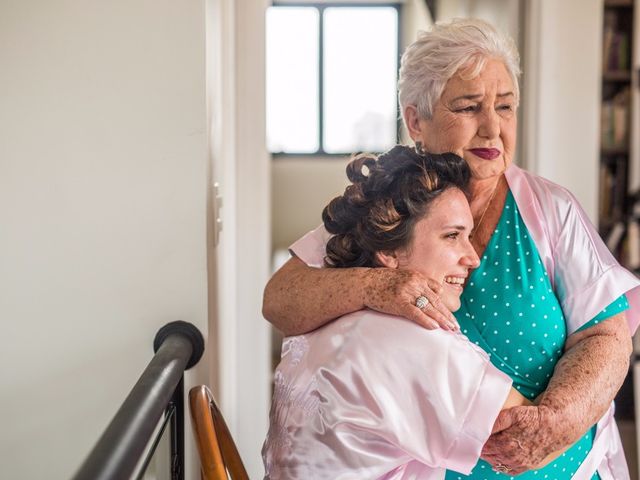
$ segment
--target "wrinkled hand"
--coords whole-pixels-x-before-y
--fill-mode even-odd
[[[551,419],[551,414],[547,408],[534,406],[519,406],[501,411],[495,423],[492,435],[483,447],[482,458],[495,467],[500,464],[509,468],[509,475],[516,475],[528,470],[540,468],[543,460],[552,452],[559,449],[557,436],[560,425]]]
[[[366,307],[385,313],[402,316],[428,329],[435,329],[439,327],[448,330],[459,330],[459,326],[454,316],[444,305],[439,297],[442,287],[440,283],[414,271],[384,268],[373,268],[367,275],[366,279],[364,303]],[[430,303],[422,310],[415,305],[416,299],[420,296],[425,296]]]

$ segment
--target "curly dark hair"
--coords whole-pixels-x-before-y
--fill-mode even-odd
[[[418,154],[413,147],[397,146],[377,157],[365,154],[355,156],[347,166],[346,173],[352,184],[347,187],[344,194],[333,199],[323,210],[322,217],[326,230],[333,235],[327,242],[325,264],[329,267],[381,267],[376,258],[376,252],[387,252],[408,247],[412,239],[415,224],[426,214],[431,203],[441,194],[450,188],[458,188],[468,195],[469,167],[463,159],[453,153],[435,154]]]

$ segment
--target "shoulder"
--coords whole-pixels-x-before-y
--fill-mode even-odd
[[[327,231],[322,223],[316,228],[305,235],[289,246],[289,252],[299,258],[310,267],[320,268],[324,266],[324,260],[326,253],[326,244],[331,236]]]
[[[427,330],[406,319],[369,310],[362,310],[344,316],[312,332],[299,337],[290,337],[287,342],[294,341],[304,346],[306,368],[311,370],[320,369],[328,369],[338,376],[351,375],[357,371],[378,372],[373,377],[379,379],[391,376],[390,383],[402,383],[410,380],[413,372],[425,380],[436,371],[464,370],[470,368],[474,370],[484,368],[489,361],[488,354],[471,342],[462,334],[439,329]],[[286,352],[294,353],[288,342],[283,348],[283,359]],[[397,375],[397,371],[403,371],[404,375]]]
[[[408,365],[435,366],[464,359],[483,363],[489,359],[485,351],[472,343],[462,334],[439,329],[428,330],[404,318],[368,310],[364,310],[343,317],[348,326],[349,333],[344,339],[343,352],[351,358],[356,358],[370,366],[373,363],[384,363],[387,367],[393,365],[404,366]]]
[[[520,212],[528,223],[536,223],[536,219],[545,225],[544,229],[553,237],[557,237],[569,219],[573,218],[579,223],[590,223],[579,202],[568,189],[550,180],[512,165],[506,172],[508,183]]]
[[[383,313],[368,309],[364,309],[344,316],[335,323],[343,322],[349,325],[352,332],[350,339],[353,343],[375,344],[388,345],[392,341],[407,340],[413,343],[417,343],[430,342],[440,338],[444,332],[443,330],[428,330],[402,317]]]
[[[566,205],[577,204],[578,202],[574,195],[566,188],[556,183],[541,176],[532,173],[515,166],[511,166],[509,170],[508,178],[511,189],[518,192],[522,189],[529,187],[534,195],[541,201],[551,201]]]

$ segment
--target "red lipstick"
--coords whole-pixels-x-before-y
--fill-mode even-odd
[[[492,160],[498,157],[501,153],[500,149],[492,148],[475,148],[470,150],[473,154],[481,158],[488,160]]]

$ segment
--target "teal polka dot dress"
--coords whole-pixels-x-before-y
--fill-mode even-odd
[[[474,343],[486,351],[494,365],[512,378],[514,387],[525,397],[533,400],[544,391],[562,354],[567,333],[564,315],[536,248],[521,217],[513,196],[509,190],[503,212],[477,269],[473,271],[461,297],[462,307],[455,313],[463,333]],[[523,473],[516,479],[563,480],[571,478],[591,449],[595,432],[595,426],[570,448],[553,462],[538,470]],[[448,470],[446,480],[467,479],[495,479],[516,478],[510,475],[494,472],[487,462],[480,460],[469,476]],[[628,308],[626,299],[623,295],[582,328],[586,328]],[[597,473],[591,478],[600,479]]]

